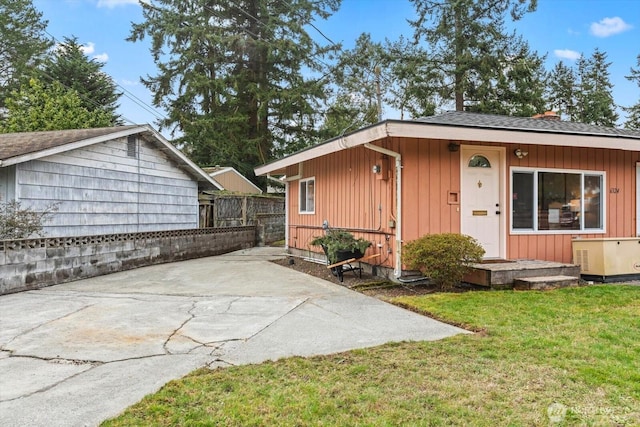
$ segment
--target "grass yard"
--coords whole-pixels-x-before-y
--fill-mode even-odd
[[[222,426],[295,425],[387,426],[406,425],[433,426],[447,425],[464,426],[609,426],[640,426],[640,286],[592,286],[544,292],[495,291],[396,298],[395,302],[479,332],[434,342],[401,343],[321,357],[284,359],[274,362],[215,370],[201,369],[180,380],[171,382],[154,395],[147,397],[116,419],[105,422],[104,426],[159,425],[218,425]]]

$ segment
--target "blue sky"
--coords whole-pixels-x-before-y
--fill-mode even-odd
[[[607,53],[611,81],[614,85],[614,98],[617,104],[628,106],[640,100],[640,88],[625,79],[632,67],[637,68],[636,56],[640,53],[640,0],[538,0],[538,10],[512,25],[529,43],[532,49],[542,55],[547,53],[547,70],[561,59],[567,64],[572,64],[581,53],[589,57],[596,47]],[[139,81],[141,76],[156,74],[156,69],[148,49],[148,41],[132,43],[124,40],[130,33],[131,22],[142,22],[141,9],[136,0],[34,0],[34,5],[49,22],[47,32],[61,42],[65,36],[77,36],[89,56],[105,62],[103,70],[111,76],[126,94],[120,100],[121,107],[119,111],[127,120],[136,123],[153,123],[163,112],[151,107],[151,95]],[[327,21],[319,21],[314,23],[327,37],[349,49],[353,47],[356,39],[361,33],[368,32],[374,41],[395,40],[401,35],[411,37],[413,33],[406,20],[415,18],[414,5],[408,0],[343,0],[341,9]],[[329,43],[311,27],[309,31],[321,44]],[[392,111],[387,111],[384,118],[400,118]]]

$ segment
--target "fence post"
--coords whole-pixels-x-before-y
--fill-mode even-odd
[[[242,225],[245,226],[247,225],[247,196],[244,196],[242,200]]]

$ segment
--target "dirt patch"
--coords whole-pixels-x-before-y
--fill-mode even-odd
[[[363,272],[361,278],[357,273],[351,272],[345,272],[343,276],[343,283],[328,269],[326,265],[308,261],[294,257],[289,258],[277,260],[273,262],[282,266],[332,282],[371,296],[384,300],[399,296],[406,296],[425,295],[440,291],[438,287],[424,282],[420,282],[408,284],[401,284],[390,281],[387,279],[373,276]],[[470,290],[469,286],[463,284],[451,290],[453,292],[462,292]],[[357,266],[356,262],[353,266]]]

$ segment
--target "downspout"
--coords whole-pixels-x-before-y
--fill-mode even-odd
[[[395,261],[394,274],[395,278],[400,278],[402,271],[402,262],[401,258],[402,250],[402,188],[402,163],[401,154],[372,144],[367,143],[363,145],[366,148],[395,158],[396,194],[396,230],[395,234],[396,238],[395,251]]]
[[[287,180],[285,183],[285,250],[288,251],[289,249],[289,244],[288,246],[290,230],[289,229],[289,203],[290,195],[289,197],[290,184]]]

